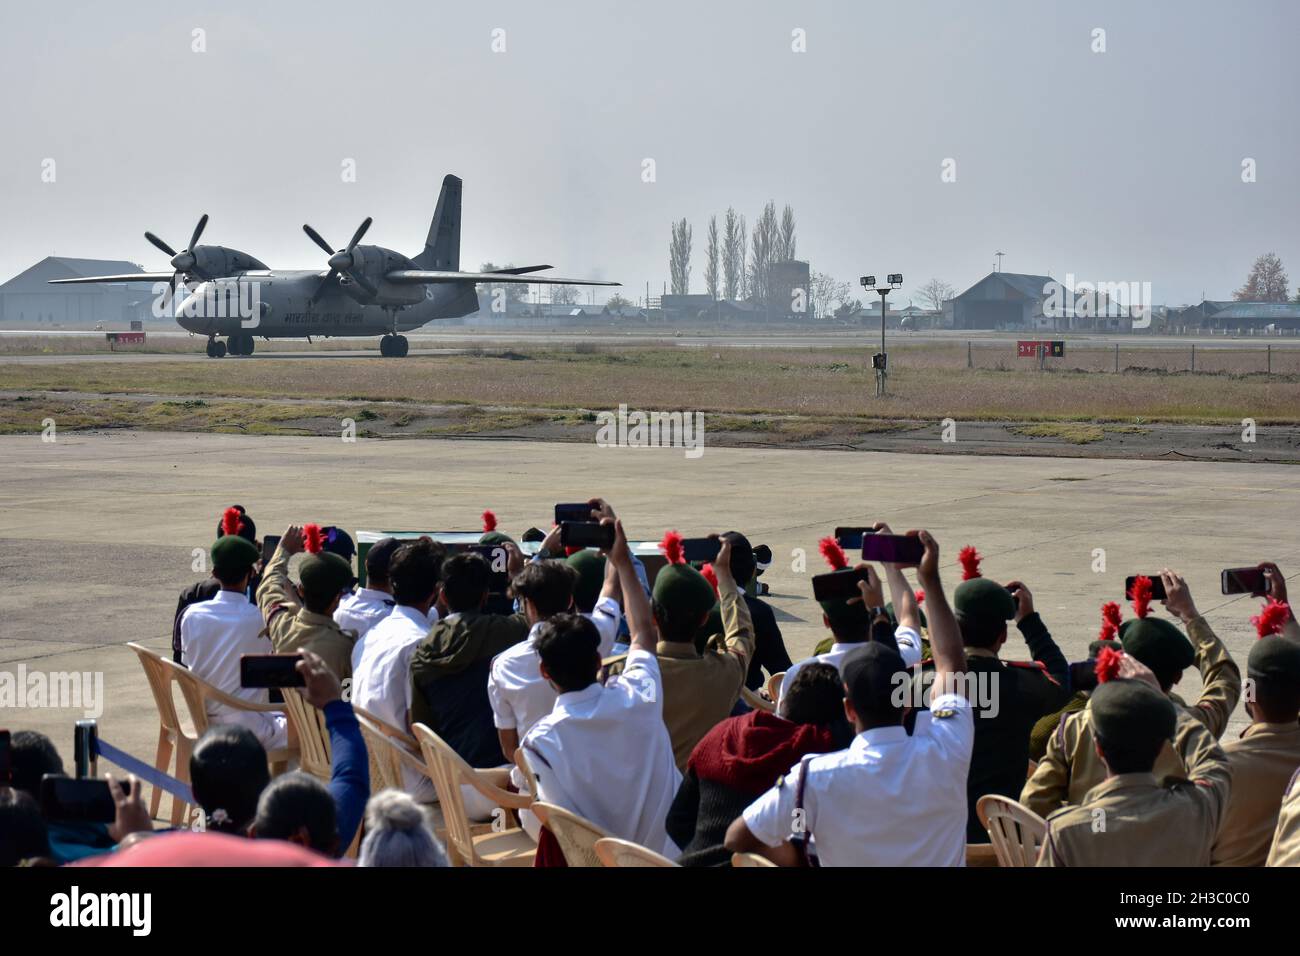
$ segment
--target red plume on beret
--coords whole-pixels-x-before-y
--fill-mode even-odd
[[[1291,609],[1289,604],[1270,598],[1259,614],[1250,618],[1251,623],[1256,627],[1258,637],[1262,638],[1274,634],[1280,633],[1291,617]]]
[[[924,602],[925,597],[925,593],[923,589],[918,588],[914,593],[915,599],[918,605]]]
[[[683,539],[682,535],[676,530],[668,530],[664,535],[659,545],[660,550],[664,553],[669,564],[684,564]]]
[[[224,510],[221,522],[223,536],[236,535],[240,532],[242,515],[237,507],[232,506]]]
[[[313,554],[317,554],[321,552],[323,547],[324,537],[321,527],[318,524],[312,523],[304,526],[303,530],[304,538],[304,547],[307,552]]]
[[[1099,683],[1104,683],[1116,678],[1119,674],[1120,664],[1123,657],[1122,652],[1110,647],[1102,649],[1096,660],[1095,667],[1095,672]]]
[[[701,568],[701,574],[707,580],[714,591],[715,595],[719,595],[719,585],[717,575],[712,564],[707,562]]]
[[[493,511],[489,510],[485,510],[482,514],[483,532],[490,532],[495,530],[497,526],[497,519]]]
[[[842,548],[833,537],[828,536],[819,541],[819,550],[824,558],[833,570],[840,570],[848,567],[848,560]]]
[[[1102,622],[1098,640],[1115,640],[1119,627],[1122,621],[1120,605],[1116,602],[1110,601],[1104,603],[1101,608]]]
[[[1145,576],[1137,576],[1134,581],[1132,592],[1132,605],[1135,615],[1139,618],[1145,618],[1149,613],[1153,587],[1152,580]]]
[[[982,558],[974,546],[967,545],[958,552],[958,559],[962,567],[962,581],[981,577],[980,566]]]

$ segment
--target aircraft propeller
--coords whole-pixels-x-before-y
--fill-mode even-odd
[[[171,287],[174,294],[178,281],[182,275],[193,272],[201,278],[209,279],[213,277],[204,275],[197,267],[197,259],[193,251],[197,245],[209,219],[205,212],[201,217],[193,231],[188,246],[179,254],[164,241],[149,231],[144,232],[145,239],[170,257],[170,263],[175,270],[171,280]]]
[[[342,275],[364,289],[370,296],[374,296],[378,290],[362,273],[353,271],[357,263],[353,251],[368,230],[373,221],[371,217],[367,217],[356,230],[347,246],[343,249],[335,251],[317,231],[307,224],[303,225],[304,232],[321,248],[328,254],[329,272],[323,279],[309,301],[313,305],[323,295],[331,281],[338,275]]]

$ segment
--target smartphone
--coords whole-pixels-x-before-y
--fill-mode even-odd
[[[0,730],[0,786],[9,786],[12,779],[12,764],[10,744],[11,735],[9,730]]]
[[[1166,599],[1166,593],[1163,581],[1159,574],[1147,575],[1150,579],[1152,583],[1151,599],[1162,601]],[[1126,578],[1125,587],[1125,598],[1131,600],[1133,596],[1133,587],[1137,576],[1130,576]]]
[[[76,778],[47,774],[41,779],[39,800],[42,814],[47,820],[58,821],[112,823],[116,817],[116,807],[107,781],[93,778]],[[130,793],[130,782],[124,779],[119,781],[124,793]]]
[[[263,537],[262,560],[264,565],[269,564],[273,557],[281,539],[281,535],[267,535]]]
[[[854,569],[845,569],[816,575],[812,578],[814,598],[819,601],[835,599],[841,599],[862,596],[857,582],[868,580],[868,572],[865,568],[860,570]]]
[[[614,545],[615,529],[613,525],[605,525],[591,521],[567,521],[561,523],[561,543],[566,547],[576,547],[580,548],[595,547],[606,550]]]
[[[863,536],[862,547],[862,559],[904,565],[918,565],[924,553],[924,545],[918,536],[873,534]]]
[[[488,590],[492,593],[503,593],[507,591],[510,579],[508,568],[508,553],[502,545],[473,545],[463,548],[465,552],[478,554],[488,563],[491,573]]]
[[[1098,684],[1095,667],[1097,663],[1094,659],[1069,663],[1070,688],[1075,691],[1090,691],[1095,690]]]
[[[687,538],[682,541],[684,559],[687,563],[702,562],[711,562],[715,561],[720,550],[721,540],[713,538]]]
[[[1263,570],[1257,567],[1228,568],[1221,571],[1221,590],[1224,595],[1237,594],[1249,594],[1255,596],[1261,596],[1267,593],[1268,585]]]
[[[554,510],[554,519],[556,524],[563,524],[567,522],[589,522],[593,520],[592,515],[593,509],[590,503],[583,502],[576,503],[556,503]]]
[[[860,527],[835,527],[833,536],[836,542],[845,550],[857,550],[863,547],[863,539],[865,535],[874,534],[874,528],[858,526]]]
[[[305,686],[305,679],[296,669],[296,665],[302,658],[302,654],[281,654],[249,655],[240,656],[240,685],[245,688],[276,688]]]

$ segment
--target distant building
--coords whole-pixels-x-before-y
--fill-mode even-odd
[[[132,262],[61,257],[47,257],[0,286],[0,322],[21,327],[46,328],[57,326],[84,326],[102,322],[117,326],[136,320],[152,319],[153,287],[147,283],[64,285],[49,285],[47,280],[143,272],[139,266]]]
[[[1036,319],[1044,318],[1043,309],[1049,285],[1055,281],[1052,277],[1001,272],[992,272],[952,300],[953,328],[961,330],[986,329],[1026,329],[1036,327]]]
[[[1294,332],[1300,329],[1300,302],[1277,303],[1205,300],[1201,304],[1181,309],[1169,309],[1166,321],[1167,326],[1177,329],[1220,329],[1230,332]]]

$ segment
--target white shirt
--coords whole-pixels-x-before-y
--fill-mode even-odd
[[[535,642],[544,622],[532,625],[527,639],[498,654],[492,661],[488,682],[488,694],[493,712],[494,725],[499,729],[515,729],[521,739],[542,717],[550,713],[557,698],[556,692],[540,673],[540,658],[535,649]],[[595,624],[600,637],[599,654],[603,658],[609,655],[614,643],[621,613],[618,603],[610,597],[598,599],[591,615],[584,615]]]
[[[436,610],[427,616],[414,607],[395,605],[389,614],[373,626],[354,650],[351,700],[353,704],[401,730],[406,730],[406,715],[411,703],[410,663],[417,646],[427,635],[438,618]]]
[[[559,695],[551,713],[541,718],[523,738],[522,746],[538,780],[539,798],[579,814],[617,836],[673,857],[681,852],[666,834],[665,819],[682,778],[677,768],[670,739],[662,717],[662,685],[658,661],[653,654],[634,647],[628,654],[623,674],[609,678],[604,687],[597,682],[582,690]]]
[[[365,588],[361,588],[342,599],[333,616],[339,627],[356,631],[359,640],[377,623],[388,616],[394,606],[393,597],[386,592]],[[356,656],[354,647],[353,661],[355,666]]]
[[[964,866],[967,810],[967,778],[974,738],[974,718],[969,702],[962,695],[944,694],[932,700],[932,710],[919,712],[912,736],[902,726],[878,727],[861,732],[848,749],[807,760],[809,778],[804,791],[804,832],[810,834],[822,866]],[[797,765],[780,782],[742,812],[750,832],[765,845],[775,847],[790,838],[802,765]]]
[[[240,678],[240,657],[245,654],[272,654],[274,650],[268,637],[263,635],[264,624],[260,610],[248,601],[245,593],[221,590],[210,600],[190,605],[182,615],[180,625],[182,660],[196,675],[228,694],[254,703],[267,704],[269,699],[266,688],[242,688]],[[208,701],[208,720],[213,724],[237,724],[249,728],[268,749],[287,746],[287,733],[284,715],[268,712],[241,711],[219,703]]]
[[[787,692],[800,667],[809,662],[827,663],[839,669],[843,660],[851,651],[864,646],[866,642],[846,643],[835,642],[827,653],[795,663],[787,671],[781,683],[779,691],[778,704]],[[907,626],[898,626],[894,635],[901,656],[906,667],[911,668],[921,662],[921,637],[917,631]]]

